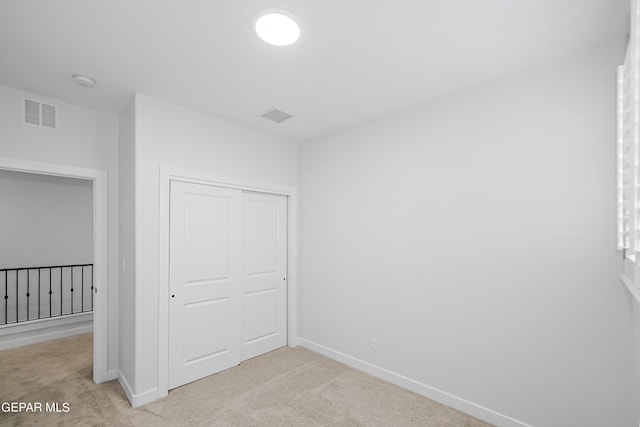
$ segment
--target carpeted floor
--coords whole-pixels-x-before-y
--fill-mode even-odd
[[[131,408],[118,383],[114,381],[99,385],[92,383],[92,335],[90,334],[0,352],[0,402],[5,408],[0,411],[0,425],[21,426],[335,426],[359,426],[484,427],[488,424],[303,348],[284,348],[244,362],[239,366],[171,391],[168,397],[136,409]],[[5,402],[42,403],[42,411],[14,413],[7,412]],[[58,404],[58,410],[65,411],[64,403],[69,403],[68,412],[46,412],[46,402]]]

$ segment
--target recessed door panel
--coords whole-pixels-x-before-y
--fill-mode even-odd
[[[246,243],[245,250],[245,271],[247,276],[278,273],[278,245],[282,243],[279,239],[279,226],[278,215],[280,214],[278,200],[257,200],[249,199],[245,201],[245,213],[246,217],[245,228]]]
[[[183,305],[183,324],[182,335],[184,344],[183,361],[186,364],[192,364],[217,355],[221,353],[230,351],[229,346],[229,338],[228,334],[229,326],[229,322],[233,320],[229,318],[229,298],[222,298],[216,300],[206,301],[188,304]],[[201,325],[208,325],[207,329],[203,335]]]
[[[252,314],[246,318],[245,333],[247,343],[270,337],[278,333],[278,316],[279,312],[278,301],[278,289],[269,289],[263,291],[253,292],[246,295],[246,312]]]
[[[231,199],[227,197],[189,193],[185,197],[185,256],[186,278],[188,283],[199,282],[206,280],[216,280],[227,279],[229,274],[229,215]]]

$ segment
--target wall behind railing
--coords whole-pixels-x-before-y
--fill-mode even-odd
[[[93,262],[93,222],[92,181],[0,170],[0,200],[2,204],[0,211],[0,268],[11,268],[39,266],[78,264],[88,264]]]

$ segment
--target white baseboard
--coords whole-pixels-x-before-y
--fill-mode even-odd
[[[43,319],[15,324],[3,325],[0,329],[0,350],[9,349],[51,340],[89,333],[93,333],[93,313],[84,313],[56,318]]]
[[[132,401],[132,407],[136,408],[159,399],[162,397],[159,392],[158,388],[153,388],[153,389],[134,395]]]
[[[112,370],[108,370],[102,382],[108,382],[106,381],[116,380],[118,377],[118,370],[116,369],[110,369]]]
[[[136,408],[159,399],[166,396],[168,393],[160,393],[158,388],[154,388],[141,393],[135,394],[132,389],[125,377],[118,369],[117,377],[118,381],[125,393],[132,407]]]
[[[461,398],[380,367],[324,346],[303,338],[297,338],[301,346],[343,363],[347,365],[394,384],[472,416],[495,425],[502,427],[533,427],[525,423]]]
[[[299,338],[297,337],[288,337],[287,346],[294,348],[300,345]]]
[[[134,402],[133,401],[133,391],[125,377],[122,373],[122,372],[118,370],[117,373],[117,379],[126,396],[130,403]]]
[[[94,368],[94,380],[96,384],[102,384],[102,383],[110,381],[115,380],[118,378],[118,370],[116,369],[111,369],[105,372],[101,376],[100,374],[96,372],[95,367]]]

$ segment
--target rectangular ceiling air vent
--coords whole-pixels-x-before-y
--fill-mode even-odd
[[[24,124],[51,129],[57,129],[57,110],[56,106],[31,99],[23,98],[21,106],[21,117]]]
[[[293,116],[287,113],[282,111],[275,108],[273,108],[261,115],[261,117],[263,117],[272,121],[276,123],[281,123],[293,117]]]

